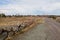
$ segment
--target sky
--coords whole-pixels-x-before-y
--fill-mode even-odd
[[[60,15],[60,0],[0,0],[0,13],[5,13],[7,15]]]

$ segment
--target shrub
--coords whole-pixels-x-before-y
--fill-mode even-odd
[[[6,17],[6,15],[2,13],[1,15],[0,13],[0,17]]]
[[[56,21],[60,23],[60,18],[56,18]]]
[[[52,16],[54,15],[47,17],[50,18],[56,19],[56,16]]]

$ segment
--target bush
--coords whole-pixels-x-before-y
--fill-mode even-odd
[[[60,19],[56,20],[60,23]]]
[[[47,18],[51,18],[56,19],[56,16],[50,16]]]
[[[56,21],[60,23],[60,18],[56,18]]]
[[[0,17],[6,17],[6,15],[2,13],[1,15],[0,13]]]

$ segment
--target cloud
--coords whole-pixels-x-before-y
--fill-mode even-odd
[[[34,14],[35,15],[39,14],[48,13],[52,12],[53,10],[60,9],[60,0],[0,0],[0,11],[5,13],[6,14],[14,14],[18,13],[22,15],[30,15]]]

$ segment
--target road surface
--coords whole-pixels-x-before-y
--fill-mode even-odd
[[[45,25],[41,24],[31,29],[27,32],[24,33],[20,35],[18,35],[12,40],[45,40],[47,36],[46,35],[48,34],[46,34],[48,31],[48,29]]]
[[[40,24],[35,27],[31,29],[27,32],[24,33],[20,35],[18,35],[12,40],[60,40],[60,23],[55,22],[54,20],[49,18],[45,18],[44,21],[46,21],[42,24]]]
[[[60,23],[57,22],[52,19],[48,18],[46,18],[45,21],[46,25],[47,24],[51,31],[53,38],[52,36],[52,40],[60,40]]]
[[[27,31],[22,34],[17,35],[12,39],[15,40],[60,40],[60,23],[55,22],[54,20],[49,18],[45,18],[44,21],[44,23],[38,25],[32,28],[28,31]]]

